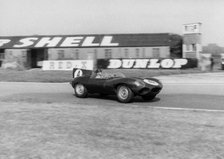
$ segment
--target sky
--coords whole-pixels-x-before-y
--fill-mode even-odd
[[[220,46],[224,46],[224,0],[0,0],[0,36],[13,36],[36,35],[64,35],[87,34],[103,34],[136,33],[174,33],[182,35],[182,28],[183,24],[193,23],[198,22],[202,22],[202,45],[206,45],[210,43],[216,43]]]

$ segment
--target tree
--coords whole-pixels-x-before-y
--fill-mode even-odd
[[[182,36],[175,34],[171,34],[169,39],[170,45],[170,56],[173,58],[182,58],[182,48],[183,40]]]
[[[202,49],[202,53],[211,53],[212,55],[212,56],[216,57],[220,57],[220,54],[223,53],[224,53],[224,47],[221,47],[214,43],[210,44],[206,45],[208,46],[203,46]]]

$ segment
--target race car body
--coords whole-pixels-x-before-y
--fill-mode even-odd
[[[145,100],[151,100],[161,91],[162,87],[162,83],[158,80],[154,78],[148,78],[130,77],[126,77],[112,76],[105,78],[99,78],[91,77],[91,73],[92,71],[83,70],[79,69],[74,69],[73,72],[73,76],[74,78],[71,84],[74,89],[75,93],[76,96],[82,98],[87,97],[88,93],[93,94],[93,93],[97,93],[103,95],[117,95],[117,98],[119,102],[126,103],[131,102],[134,96],[140,96]]]

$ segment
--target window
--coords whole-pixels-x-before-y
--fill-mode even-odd
[[[108,58],[112,58],[112,50],[110,49],[105,49],[105,58],[110,59]]]
[[[79,59],[80,58],[79,55],[79,50],[77,48],[74,53],[74,59]]]
[[[58,50],[58,58],[59,60],[63,60],[65,57],[65,55],[64,50]]]
[[[192,51],[196,51],[196,44],[192,44]]]
[[[72,57],[70,58],[75,59],[80,59],[80,53],[79,55],[80,51],[79,49],[72,49],[72,56],[71,54]]]
[[[194,25],[194,29],[196,30],[197,29],[197,25]]]
[[[145,52],[145,48],[143,48],[142,57],[145,58],[146,57]]]
[[[136,58],[139,58],[140,56],[140,49],[138,48],[136,48]]]
[[[188,52],[192,52],[196,51],[196,44],[189,44],[187,45],[186,46],[186,51]]]
[[[191,51],[190,45],[186,45],[186,51]]]
[[[152,50],[153,58],[160,58],[160,48],[153,48]]]
[[[129,58],[129,49],[124,49],[124,54],[125,58]]]

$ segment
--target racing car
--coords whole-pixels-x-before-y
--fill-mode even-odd
[[[98,77],[93,75],[94,73],[96,74],[100,72],[95,72],[91,70],[78,69],[74,68],[76,69],[73,69],[73,79],[70,83],[74,89],[75,95],[77,97],[82,98],[86,98],[89,94],[93,94],[97,93],[101,95],[115,95],[117,96],[117,100],[122,103],[127,103],[132,102],[134,96],[140,96],[145,100],[151,100],[155,98],[156,96],[161,90],[163,86],[161,82],[157,79],[153,78],[128,77],[126,77],[122,74],[118,75],[114,74],[110,76],[104,77]]]

